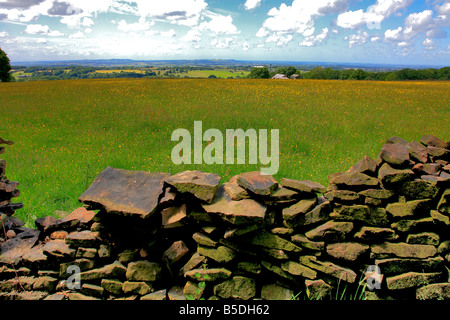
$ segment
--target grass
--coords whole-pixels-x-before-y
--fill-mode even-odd
[[[409,141],[420,139],[423,134],[432,134],[450,141],[450,82],[384,82],[307,80],[293,81],[253,80],[165,79],[102,79],[97,80],[42,81],[0,84],[0,137],[15,141],[2,157],[8,161],[7,177],[20,183],[21,196],[15,200],[26,205],[15,214],[32,226],[35,218],[54,214],[55,210],[71,211],[80,205],[77,200],[98,174],[108,166],[125,169],[175,173],[184,170],[201,170],[220,174],[225,181],[235,174],[260,169],[261,165],[174,165],[170,157],[172,148],[178,143],[171,141],[171,133],[178,128],[186,128],[192,133],[195,119],[203,121],[203,129],[216,128],[223,132],[227,129],[280,129],[280,169],[275,178],[309,179],[327,185],[328,174],[346,170],[366,155],[375,158],[387,137],[399,136]]]
[[[217,77],[217,78],[221,78],[226,79],[230,77],[236,78],[237,77],[243,78],[247,76],[250,72],[241,70],[234,71],[232,69],[228,70],[193,70],[188,72],[187,74],[183,73],[180,74],[181,77],[187,76],[191,78],[207,78],[211,75],[213,75]]]

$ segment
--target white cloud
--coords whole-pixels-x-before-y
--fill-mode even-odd
[[[147,21],[144,17],[140,17],[142,18],[139,18],[138,22],[132,23],[128,23],[124,20],[120,20],[117,24],[118,24],[117,29],[121,31],[128,32],[133,32],[149,30],[152,25],[156,24],[152,21]]]
[[[293,36],[290,34],[285,35],[275,34],[271,34],[266,40],[267,43],[272,43],[270,42],[277,43],[275,44],[279,47],[285,47],[289,42],[293,40]]]
[[[247,0],[244,5],[245,9],[248,10],[252,10],[260,6],[262,0]]]
[[[328,28],[324,28],[319,34],[315,36],[313,35],[306,36],[304,40],[299,44],[300,46],[311,47],[315,46],[322,43],[327,37],[329,33],[329,29]],[[307,32],[307,34],[310,34],[310,32]]]
[[[64,34],[59,31],[52,31],[48,25],[34,24],[28,24],[24,32],[28,34],[35,35],[44,35],[54,37],[63,36]]]
[[[209,21],[204,21],[198,26],[199,30],[204,31],[211,31],[217,34],[221,34],[233,35],[241,33],[233,23],[233,19],[230,15],[226,16],[217,14],[209,12],[205,15],[211,20]]]
[[[87,27],[92,27],[94,25],[94,21],[90,18],[89,17],[85,17],[81,23],[82,26]]]
[[[355,46],[362,45],[366,43],[368,41],[369,35],[366,31],[359,30],[357,33],[344,38],[344,39],[348,41],[348,45],[350,49],[351,48]],[[373,41],[374,37],[371,40],[373,43],[374,39]]]
[[[373,5],[368,7],[365,13],[362,9],[355,11],[350,11],[343,13],[339,14],[337,20],[337,25],[343,28],[355,29],[364,25],[367,25],[368,28],[375,29],[373,28],[379,29],[382,22],[393,14],[397,13],[401,10],[406,9],[414,0],[379,0]]]
[[[274,40],[279,39],[282,41],[272,41],[278,44],[284,44],[289,38],[285,35],[299,34],[303,34],[305,37],[304,41],[299,45],[304,46],[313,46],[321,42],[327,37],[328,31],[320,33],[318,36],[313,36],[315,21],[321,16],[342,12],[348,9],[350,0],[317,0],[313,1],[293,0],[291,7],[283,3],[278,8],[274,7],[268,13],[269,18],[264,21],[262,26],[258,31],[256,37],[267,37]]]
[[[4,31],[1,31],[0,34],[0,38],[8,37],[9,36],[8,32]]]
[[[192,29],[188,31],[185,36],[184,36],[180,39],[184,42],[200,42],[201,40],[201,32],[195,29]]]
[[[86,38],[85,34],[81,31],[79,31],[75,33],[70,35],[69,36],[70,39],[84,39]]]
[[[202,12],[206,9],[207,3],[203,0],[128,0],[127,3],[135,3],[137,6],[137,11],[139,15],[169,21],[182,25],[193,26],[197,25]]]
[[[215,38],[211,40],[210,45],[216,48],[222,49],[226,49],[232,47],[230,46],[234,43],[234,39],[230,37],[226,37],[228,38]]]

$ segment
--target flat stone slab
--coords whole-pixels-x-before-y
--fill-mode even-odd
[[[283,178],[280,183],[283,187],[289,188],[297,191],[309,193],[325,193],[326,191],[326,187],[316,182],[315,182],[308,180],[304,180],[302,181],[285,178]]]
[[[409,152],[406,146],[399,143],[392,144],[385,144],[382,149],[380,155],[381,159],[393,166],[404,166],[409,164],[410,159]]]
[[[219,185],[221,178],[219,175],[200,171],[184,171],[169,177],[165,179],[166,183],[174,187],[178,192],[183,193],[189,193],[193,195],[197,198],[207,203],[211,203],[213,199]]]
[[[28,229],[28,230],[18,234],[17,236],[1,244],[0,249],[0,263],[17,265],[25,254],[29,253],[31,249],[35,244],[38,240],[40,232],[34,229]]]
[[[272,176],[268,175],[262,175],[258,170],[253,172],[248,172],[240,174],[237,179],[237,183],[243,188],[255,194],[265,196],[270,195],[278,188],[278,184],[276,180]]]
[[[225,191],[223,185],[220,186],[212,203],[207,205],[203,205],[203,209],[210,214],[217,214],[225,220],[233,224],[248,224],[262,222],[264,219],[266,211],[266,207],[255,201],[250,199],[245,199],[238,201],[233,201]]]
[[[108,212],[123,215],[138,215],[144,218],[154,213],[157,207],[159,198],[163,191],[163,182],[169,177],[169,173],[156,173],[141,171],[131,171],[109,167],[100,173],[85,193],[79,197],[79,201],[84,203],[93,207],[102,207]]]

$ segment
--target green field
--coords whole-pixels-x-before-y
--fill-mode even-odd
[[[450,140],[450,82],[382,82],[302,80],[294,81],[260,80],[158,79],[133,80],[128,79],[109,79],[103,80],[43,81],[0,84],[0,137],[16,142],[1,156],[8,161],[7,177],[20,183],[21,196],[16,199],[26,205],[15,214],[31,226],[35,218],[54,214],[55,210],[70,211],[80,205],[77,200],[98,174],[108,166],[126,169],[176,173],[183,170],[201,170],[220,174],[224,181],[236,173],[260,169],[261,165],[174,165],[170,157],[172,148],[178,143],[171,141],[171,133],[178,128],[187,128],[192,134],[194,121],[203,120],[203,129],[216,128],[223,132],[227,129],[280,129],[280,169],[275,178],[283,177],[312,180],[327,184],[327,175],[345,170],[366,155],[375,158],[387,137],[399,136],[409,141],[420,139],[423,134],[433,134],[445,140]]]
[[[230,77],[237,78],[237,77],[242,78],[246,77],[250,72],[241,70],[234,71],[231,69],[229,70],[193,70],[186,73],[188,74],[180,74],[180,76],[187,76],[191,78],[207,78],[212,75],[216,76],[218,78],[226,79]]]

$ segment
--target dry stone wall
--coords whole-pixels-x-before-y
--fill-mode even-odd
[[[7,180],[4,175],[6,165],[0,159],[0,199],[3,229],[0,246],[0,299],[40,299],[53,300],[108,299],[169,300],[192,299],[283,300],[295,298],[312,299],[450,299],[450,144],[428,134],[419,141],[409,143],[398,137],[388,139],[376,160],[365,157],[347,171],[330,175],[328,187],[312,182],[284,178],[279,180],[253,172],[242,173],[221,184],[221,176],[192,170],[174,175],[106,168],[79,199],[85,205],[63,218],[46,217],[36,219],[34,229],[26,228],[12,214],[21,205],[10,205],[10,199],[18,194],[15,183]]]

